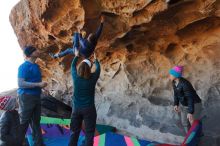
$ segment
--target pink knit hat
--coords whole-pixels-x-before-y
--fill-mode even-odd
[[[170,74],[177,78],[182,77],[183,71],[183,66],[174,66],[169,72]]]

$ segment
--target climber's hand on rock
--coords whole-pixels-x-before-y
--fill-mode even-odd
[[[179,112],[179,108],[176,104],[176,106],[174,106],[174,110],[175,112]]]
[[[187,118],[191,124],[193,123],[194,119],[192,114],[190,113],[188,113],[187,116]]]
[[[75,56],[79,56],[79,52],[78,48],[75,48]]]
[[[77,33],[80,33],[81,32],[81,28],[77,28]]]
[[[52,57],[51,58],[55,59],[59,57],[58,54],[54,54],[50,53],[48,54]]]
[[[94,59],[96,60],[97,59],[96,54],[95,52],[94,54]]]
[[[105,18],[102,14],[101,16],[101,23],[104,23],[105,19]]]

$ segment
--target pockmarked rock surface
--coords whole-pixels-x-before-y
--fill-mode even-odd
[[[183,138],[183,131],[179,119],[179,115],[173,112],[172,106],[173,98],[171,83],[168,79],[168,70],[175,65],[184,65],[184,77],[191,81],[203,101],[204,111],[204,131],[203,144],[213,146],[220,145],[220,130],[219,126],[220,114],[220,14],[220,0],[214,0],[134,0],[40,0],[36,1],[28,0],[21,0],[12,10],[10,16],[10,21],[22,49],[25,45],[34,45],[40,50],[41,56],[38,61],[41,67],[44,79],[50,84],[46,89],[50,94],[63,101],[70,104],[72,92],[72,81],[70,73],[70,66],[73,56],[69,55],[60,59],[54,59],[50,58],[49,53],[56,53],[72,46],[72,35],[78,29],[82,29],[89,33],[95,31],[99,24],[101,14],[105,14],[106,18],[103,32],[96,48],[97,55],[101,62],[102,69],[101,76],[98,82],[96,92],[96,104],[98,112],[98,122],[112,125],[133,135],[141,138],[171,143],[180,143]]]

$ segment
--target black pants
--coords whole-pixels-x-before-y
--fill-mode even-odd
[[[73,109],[72,115],[71,118],[71,125],[70,123],[71,134],[70,139],[69,146],[77,146],[77,144],[78,140],[82,125],[82,121],[84,121],[85,127],[85,146],[93,146],[93,141],[95,130],[96,125],[96,121],[97,115],[95,106],[91,106],[93,107],[83,108],[77,108]]]
[[[40,100],[40,96],[26,95],[19,95],[19,112],[21,128],[21,133],[24,138],[29,125],[29,123],[32,129],[32,134],[33,138],[34,146],[43,146],[42,136],[41,131],[40,125],[41,107]]]

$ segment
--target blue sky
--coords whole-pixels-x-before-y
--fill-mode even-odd
[[[24,59],[23,58],[22,52],[19,45],[17,41],[16,35],[15,35],[11,25],[10,26],[9,17],[10,12],[14,5],[20,1],[18,0],[1,0],[0,3],[0,52],[0,92],[8,90],[15,88],[17,88],[17,74],[18,66],[22,63]]]

